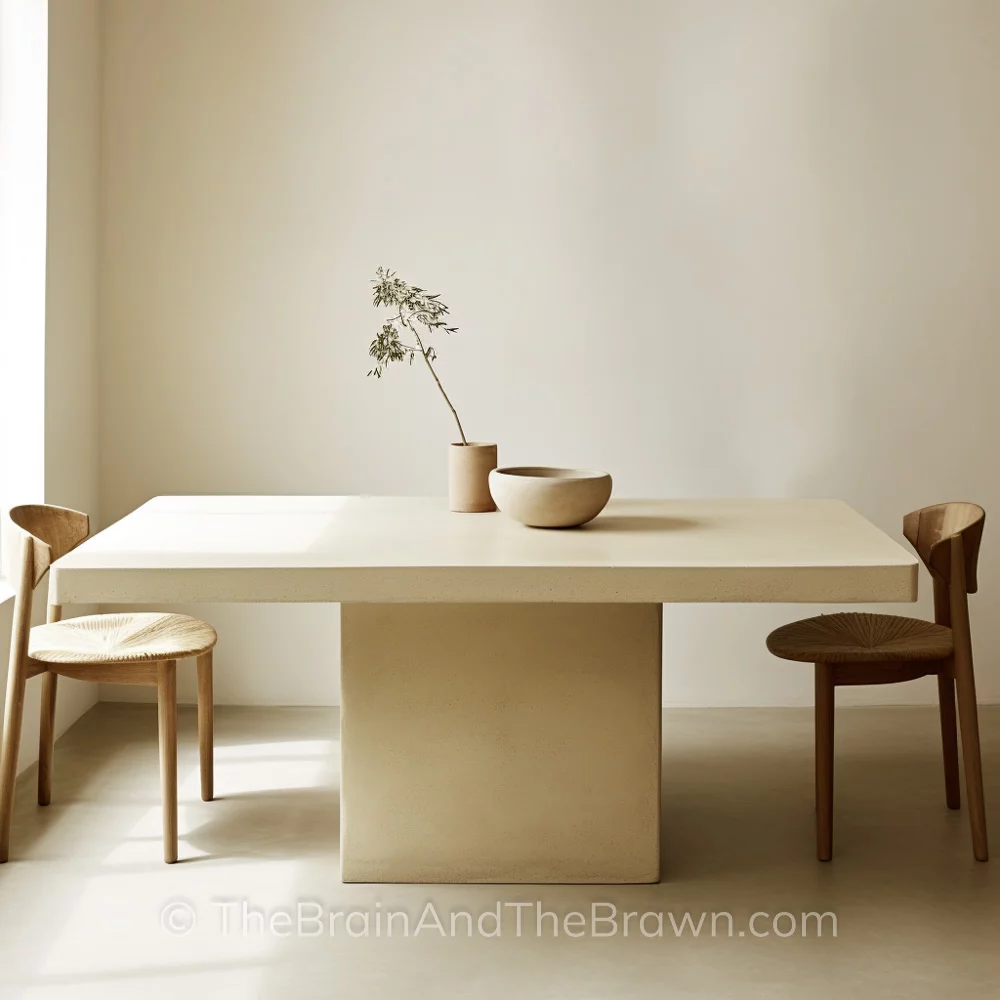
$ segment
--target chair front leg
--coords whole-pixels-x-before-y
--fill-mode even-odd
[[[213,690],[213,655],[211,650],[197,658],[198,726],[201,784],[201,794],[203,801],[211,801],[214,796],[214,713]]]
[[[158,662],[157,669],[157,693],[159,749],[163,822],[163,845],[164,861],[169,864],[178,860],[177,788],[177,722],[176,699],[176,660]]]
[[[50,805],[54,758],[55,721],[58,675],[47,670],[42,676],[42,684],[40,708],[39,750],[37,801],[40,806]]]
[[[825,663],[816,663],[815,668],[815,778],[817,841],[817,856],[820,861],[830,861],[832,857],[833,819],[834,728],[835,688],[833,666]]]
[[[961,803],[958,742],[955,701],[955,681],[946,662],[937,676],[940,720],[944,766],[946,801],[948,808],[954,810],[960,809]]]

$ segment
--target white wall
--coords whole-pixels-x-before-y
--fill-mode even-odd
[[[31,452],[21,456],[4,449],[4,460],[18,475],[2,499],[9,504],[39,500],[98,513],[97,334],[97,275],[99,208],[100,0],[56,0],[48,6],[46,42],[46,6],[31,0],[3,0],[8,15],[15,6],[32,19],[37,45],[31,53],[20,43],[17,50],[41,76],[31,117],[42,133],[37,137],[32,175],[41,185],[42,203],[24,230],[37,257],[34,280],[19,283],[16,290],[40,328],[3,329],[3,358],[9,363],[13,344],[23,337],[19,365],[9,372],[19,410],[5,421],[8,432]],[[63,678],[59,682],[56,728],[58,736],[97,701],[98,687]],[[21,771],[37,759],[40,681],[28,683],[18,765]],[[5,690],[13,600],[0,602],[0,698]],[[47,587],[44,583],[35,594],[35,620],[44,620]],[[24,97],[23,90],[7,97]],[[23,191],[23,184],[7,190]]]
[[[98,395],[97,372],[100,126],[100,0],[52,0],[49,17],[49,90],[46,288],[46,347],[45,501],[98,514]]]
[[[101,366],[101,487],[104,516],[114,519],[158,492],[442,493],[449,415],[420,369],[393,371],[381,382],[365,378],[367,344],[377,326],[367,282],[379,263],[445,295],[462,333],[440,348],[440,370],[473,438],[498,440],[502,461],[584,465],[613,471],[619,496],[840,496],[896,536],[905,510],[951,498],[1000,507],[997,461],[1000,177],[1000,5],[969,0],[489,0],[355,0],[110,0],[106,9]],[[810,668],[771,660],[762,646],[767,630],[811,607],[668,607],[665,698],[672,704],[793,704],[812,699]],[[219,700],[307,702],[335,698],[335,608],[208,608],[220,631]],[[974,615],[983,698],[1000,699],[1000,542],[988,534]],[[853,692],[858,699],[930,699],[931,686]]]
[[[100,203],[101,0],[49,0],[49,66],[45,366],[45,502],[85,511],[99,522],[98,407],[98,278]],[[56,726],[58,735],[98,700],[97,685],[59,679]],[[35,596],[43,607],[48,596],[44,587]],[[96,609],[78,607],[74,613],[86,613]],[[25,716],[37,721],[37,711]]]
[[[46,198],[47,9],[32,0],[0,0],[0,457],[0,512],[23,497],[25,502],[41,500],[43,488]],[[9,552],[0,573],[9,575]]]

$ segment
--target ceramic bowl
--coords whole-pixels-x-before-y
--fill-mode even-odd
[[[508,467],[495,469],[489,473],[490,492],[498,508],[507,515],[528,526],[552,528],[575,527],[586,523],[598,515],[606,505],[612,493],[612,480],[610,474],[583,470],[545,467]]]

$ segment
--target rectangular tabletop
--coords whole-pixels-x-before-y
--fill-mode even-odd
[[[826,499],[613,500],[599,517],[581,529],[529,529],[501,514],[450,513],[444,498],[247,496],[156,497],[53,564],[50,599],[56,603],[323,602],[569,602],[573,603],[762,602],[850,603],[916,600],[917,559],[845,503]]]

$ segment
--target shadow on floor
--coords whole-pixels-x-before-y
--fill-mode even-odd
[[[181,865],[162,864],[155,710],[151,706],[100,704],[58,741],[53,806],[34,804],[34,767],[18,780],[12,862],[0,871],[0,940],[4,940],[4,996],[57,997],[175,996],[326,997],[335,981],[338,996],[423,997],[449,992],[535,996],[651,996],[669,982],[677,996],[769,998],[907,995],[911,997],[985,997],[1000,921],[993,867],[973,861],[966,814],[945,809],[935,710],[847,708],[838,711],[835,861],[822,865],[814,857],[811,712],[807,710],[671,710],[664,715],[662,882],[643,886],[344,885],[339,878],[339,736],[335,711],[218,708],[215,802],[200,802],[194,711],[181,710],[179,748]],[[315,938],[221,933],[217,900],[243,900],[264,915],[306,899],[336,910],[375,914],[397,907],[416,919],[429,901],[444,915],[529,901],[555,913],[588,912],[596,901],[624,911],[731,915],[735,934],[670,941],[635,934],[598,940],[534,934],[534,922],[520,938],[507,927],[501,940],[427,935],[400,940],[325,934]],[[739,930],[757,912],[834,912],[840,928],[836,939],[742,939]],[[1000,710],[987,707],[982,719],[988,809],[995,843],[1000,823]],[[160,925],[162,909],[179,901],[196,909],[199,923],[191,935],[173,936]]]

